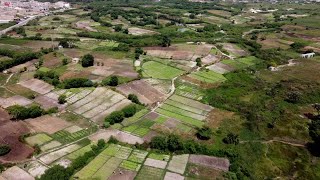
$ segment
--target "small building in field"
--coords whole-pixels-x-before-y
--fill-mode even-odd
[[[315,53],[313,52],[311,53],[309,53],[301,54],[300,57],[305,58],[311,58],[315,56]]]

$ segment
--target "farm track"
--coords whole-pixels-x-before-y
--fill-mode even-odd
[[[271,140],[264,140],[266,141],[260,140],[244,141],[240,141],[241,144],[246,143],[255,142],[259,142],[264,144],[268,144],[276,142],[276,143],[280,143],[293,146],[297,147],[301,147],[305,148],[306,146],[305,144],[295,143],[290,142],[282,140],[279,140],[273,139]]]

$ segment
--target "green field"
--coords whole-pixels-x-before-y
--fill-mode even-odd
[[[42,133],[41,133],[28,137],[25,139],[27,143],[33,146],[37,144],[37,145],[41,145],[48,142],[52,140],[52,138],[46,134]]]
[[[183,71],[179,69],[154,61],[148,61],[142,64],[143,75],[146,77],[149,77],[161,79],[171,79],[180,75],[184,72]]]
[[[200,81],[207,83],[218,83],[223,82],[227,79],[224,76],[218,73],[214,73],[216,72],[205,70],[207,71],[198,71],[194,73],[192,73],[189,75],[187,76],[189,76]]]
[[[139,150],[135,149],[135,151],[134,149],[132,153],[129,157],[128,160],[132,161],[133,162],[142,163],[145,159],[148,154],[148,152],[147,151]]]
[[[125,160],[120,164],[120,168],[121,166],[122,168],[134,171],[139,171],[139,170],[141,166],[140,164],[133,162]]]
[[[62,130],[57,132],[52,135],[53,138],[62,143],[67,143],[75,141],[85,137],[97,131],[97,127],[90,127],[86,129],[83,129],[74,133],[70,133],[66,131]]]
[[[150,178],[151,176],[153,180],[162,180],[164,176],[165,172],[165,170],[151,167],[147,166],[143,166],[140,171],[138,175],[137,175],[135,179],[138,180],[145,180]]]

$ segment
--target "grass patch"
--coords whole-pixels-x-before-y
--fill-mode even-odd
[[[143,63],[142,67],[144,77],[149,77],[161,79],[171,79],[180,75],[184,72],[183,71],[179,69],[154,61],[150,61]]]

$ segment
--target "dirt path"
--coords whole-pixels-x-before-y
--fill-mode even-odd
[[[245,143],[254,142],[258,142],[266,144],[274,143],[275,142],[282,143],[284,144],[293,146],[298,147],[306,147],[306,145],[305,144],[295,143],[290,142],[282,140],[279,140],[274,139],[270,140],[265,140],[267,141],[260,140],[244,141],[240,141],[241,144]]]

